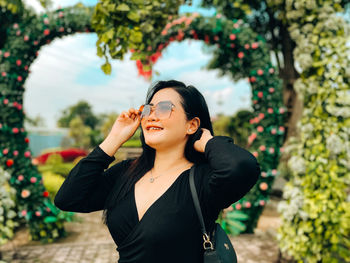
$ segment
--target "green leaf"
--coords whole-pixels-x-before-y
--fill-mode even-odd
[[[46,223],[50,223],[55,222],[57,221],[56,217],[50,216],[48,216],[44,218],[44,222]]]
[[[139,22],[140,18],[139,14],[135,11],[130,11],[127,15],[128,18],[133,21],[138,22]]]
[[[110,75],[111,73],[111,64],[107,61],[106,63],[101,66],[101,68],[105,74]]]
[[[130,11],[130,10],[129,6],[124,3],[123,3],[119,5],[118,5],[116,9],[116,10],[125,12]]]
[[[143,34],[141,32],[132,30],[131,32],[130,39],[131,42],[138,43],[142,42],[142,40]]]

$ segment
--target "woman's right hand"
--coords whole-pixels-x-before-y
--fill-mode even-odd
[[[140,113],[139,111],[131,108],[127,111],[123,111],[118,117],[114,123],[108,135],[105,139],[99,146],[104,152],[111,156],[114,156],[116,152],[122,144],[126,142],[135,132],[140,124],[141,120]]]
[[[127,111],[123,111],[118,117],[114,123],[109,133],[109,136],[115,137],[119,138],[118,139],[121,143],[122,144],[131,138],[139,126],[141,121],[140,115],[140,111],[133,108],[131,108]]]

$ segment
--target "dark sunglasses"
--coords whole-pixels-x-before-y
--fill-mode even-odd
[[[155,116],[159,119],[165,119],[170,117],[172,111],[175,106],[171,101],[160,101],[154,106],[154,104],[145,104],[140,106],[139,110],[141,113],[141,119],[144,117],[148,117],[151,113],[153,109],[154,108],[155,108]]]

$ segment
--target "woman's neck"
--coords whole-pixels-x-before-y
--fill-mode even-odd
[[[157,150],[155,155],[154,168],[152,168],[156,171],[163,172],[167,170],[171,167],[185,168],[186,167],[186,163],[190,165],[190,163],[186,158],[184,154],[184,147],[173,147],[165,150],[161,150],[161,151]]]

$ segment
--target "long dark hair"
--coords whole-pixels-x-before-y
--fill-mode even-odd
[[[192,85],[187,86],[182,82],[174,80],[169,80],[167,81],[159,81],[154,83],[148,90],[146,98],[146,104],[150,103],[155,93],[164,88],[172,88],[181,96],[181,104],[186,114],[187,120],[190,120],[197,116],[200,120],[200,127],[208,129],[212,135],[214,135],[207,104],[202,94]],[[124,197],[131,189],[134,184],[147,172],[154,166],[155,150],[145,143],[144,135],[142,129],[141,130],[140,139],[142,143],[143,152],[139,157],[134,160],[132,160],[130,166],[122,176],[126,176],[123,186],[115,185],[106,201],[102,219],[104,224],[107,224],[108,211]],[[185,147],[185,158],[196,164],[206,162],[204,154],[197,151],[193,148],[193,142],[195,134],[189,135],[189,137]]]

